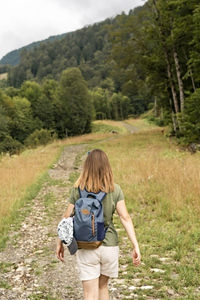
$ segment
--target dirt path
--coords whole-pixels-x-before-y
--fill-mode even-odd
[[[131,134],[134,133],[138,132],[140,130],[138,128],[125,122],[122,122],[124,127],[128,130]]]
[[[57,233],[57,225],[67,205],[66,199],[70,189],[69,178],[70,173],[77,171],[77,167],[74,167],[75,158],[83,151],[86,145],[78,145],[74,146],[66,147],[58,163],[49,172],[51,179],[50,183],[45,183],[40,192],[30,205],[31,211],[29,215],[24,220],[18,232],[10,233],[10,239],[4,251],[0,253],[1,268],[0,275],[1,279],[0,294],[0,299],[5,300],[46,299],[50,300],[57,299],[83,299],[82,294],[82,288],[78,278],[75,257],[70,255],[66,248],[65,255],[65,263],[63,264],[57,260],[55,253],[55,249]],[[24,207],[20,213],[23,213]]]
[[[21,215],[28,208],[30,212],[21,225],[17,232],[10,232],[9,236],[9,240],[4,251],[0,252],[0,300],[30,300],[35,299],[54,300],[75,299],[73,300],[83,299],[82,287],[78,277],[75,257],[70,255],[67,248],[65,251],[65,263],[63,264],[57,259],[55,254],[57,233],[57,225],[62,216],[67,204],[67,197],[71,186],[70,177],[75,171],[79,172],[81,167],[77,167],[76,161],[77,155],[85,159],[84,150],[87,145],[73,145],[65,148],[58,162],[53,168],[49,170],[50,181],[46,182],[35,199],[19,211]],[[121,298],[113,285],[115,281],[111,281],[110,288],[113,300]],[[137,128],[125,123],[124,126],[132,133],[137,131]]]

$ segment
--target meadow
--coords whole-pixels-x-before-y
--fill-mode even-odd
[[[145,300],[148,295],[154,299],[199,299],[200,295],[200,233],[199,226],[200,204],[200,192],[199,188],[200,176],[200,152],[194,155],[182,150],[172,141],[163,135],[160,128],[147,124],[141,120],[129,120],[128,123],[141,129],[138,133],[118,138],[98,145],[102,149],[108,154],[115,176],[115,181],[120,184],[123,190],[128,209],[132,217],[142,254],[142,265],[137,269],[133,266],[131,256],[131,247],[116,215],[115,220],[117,224],[120,238],[121,250],[121,265],[120,276],[116,283],[115,287],[120,288],[124,299],[138,297]]]
[[[57,160],[64,146],[74,144],[85,143],[90,144],[87,149],[96,148],[101,148],[108,154],[113,170],[116,182],[122,187],[129,212],[133,220],[142,255],[142,265],[137,268],[133,267],[131,256],[131,246],[116,215],[115,220],[119,235],[121,252],[120,257],[120,278],[114,281],[114,287],[121,291],[122,299],[133,299],[137,296],[139,300],[149,297],[153,299],[200,299],[200,266],[199,262],[200,252],[200,235],[199,224],[200,202],[199,182],[200,178],[200,153],[192,154],[180,149],[175,142],[162,134],[161,129],[143,120],[128,120],[127,123],[140,130],[130,135],[123,127],[123,122],[111,122],[104,121],[95,123],[95,133],[55,142],[46,146],[27,150],[18,156],[11,157],[3,156],[0,162],[1,189],[0,202],[1,232],[4,237],[1,243],[5,243],[7,231],[12,218],[16,216],[17,209],[36,195],[46,177],[47,171]],[[118,130],[119,134],[114,136],[110,132],[111,128]]]

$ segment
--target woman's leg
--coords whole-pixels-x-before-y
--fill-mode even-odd
[[[108,285],[109,277],[104,275],[100,275],[99,280],[99,300],[109,300],[109,296]]]
[[[84,300],[99,300],[99,278],[95,278],[97,279],[90,280],[86,280],[82,281],[83,288],[84,292]],[[104,299],[107,300],[107,298]]]

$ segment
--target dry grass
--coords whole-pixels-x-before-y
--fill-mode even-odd
[[[91,133],[89,134],[82,135],[80,136],[72,137],[65,139],[56,141],[53,143],[60,146],[65,145],[70,145],[75,144],[88,143],[92,142],[96,140],[102,140],[106,138],[111,136],[111,134],[109,133]]]
[[[125,191],[129,201],[136,199],[144,203],[155,204],[161,210],[167,207],[168,213],[172,214],[185,208],[190,209],[200,210],[200,192],[199,188],[200,176],[200,154],[191,155],[190,153],[180,151],[175,145],[168,142],[166,138],[162,136],[160,129],[141,132],[136,134],[118,139],[102,145],[106,152],[108,152],[113,168],[116,179],[116,182],[120,182]]]
[[[1,157],[0,166],[0,179],[1,177],[0,186],[0,218],[7,217],[12,210],[14,204],[19,200],[25,196],[27,189],[31,184],[35,182],[44,171],[48,169],[58,156],[60,152],[61,147],[65,145],[69,145],[83,143],[89,143],[92,141],[101,139],[105,138],[111,134],[88,134],[78,137],[68,138],[68,139],[57,141],[44,147],[38,147],[37,149],[33,149],[24,151],[21,155],[17,156],[10,157],[6,155]]]
[[[8,215],[14,203],[25,195],[27,187],[31,185],[44,170],[48,167],[52,160],[58,153],[59,147],[55,145],[50,145],[44,148],[40,147],[34,150],[28,150],[22,153],[21,155],[12,157],[4,156],[0,163],[0,175],[1,179],[0,184],[0,188],[1,192],[0,197],[0,216],[4,217]]]
[[[120,290],[121,299],[149,299],[171,299],[171,292],[174,296],[173,299],[199,299],[200,274],[199,261],[199,246],[200,238],[199,229],[200,195],[199,185],[200,179],[200,152],[193,155],[187,152],[181,152],[175,144],[162,135],[160,128],[153,128],[144,129],[146,124],[142,125],[142,121],[137,121],[139,125],[134,121],[131,125],[144,127],[140,132],[117,138],[97,145],[108,154],[115,177],[115,182],[119,183],[124,193],[127,206],[133,220],[142,255],[142,265],[136,269],[132,263],[132,247],[126,236],[117,216],[115,216],[115,223],[119,229],[120,251],[121,255],[120,264],[124,266],[120,270],[119,282],[115,287]],[[152,286],[152,290],[141,290],[140,286]],[[152,272],[152,268],[156,268],[162,271],[157,273]],[[168,258],[168,262],[161,262],[160,258]],[[133,292],[129,289],[133,286],[138,286]]]
[[[8,75],[8,73],[2,73],[4,74],[0,74],[0,80],[7,79]]]
[[[84,143],[89,143],[109,137],[113,134],[109,133],[104,133],[99,132],[95,133],[87,134],[81,136],[73,137],[61,140],[58,140],[50,144],[45,147],[41,146],[36,149],[26,150],[22,154],[18,156],[14,156],[10,157],[6,155],[2,156],[0,162],[0,179],[1,177],[0,186],[0,216],[1,220],[9,215],[17,201],[20,201],[26,194],[28,186],[29,187],[39,178],[44,171],[48,169],[51,164],[53,163],[60,153],[60,150],[63,146],[68,145]],[[122,122],[106,121],[101,122],[113,127],[123,127]]]
[[[116,179],[121,185],[126,192],[127,201],[137,200],[143,203],[156,204],[161,211],[167,207],[168,213],[172,214],[176,211],[182,211],[183,207],[190,210],[194,208],[199,211],[200,194],[199,190],[200,170],[199,172],[200,154],[191,155],[190,153],[180,152],[176,146],[172,144],[161,134],[160,129],[154,127],[150,127],[141,120],[127,120],[132,125],[139,128],[143,128],[140,132],[132,135],[118,137],[103,144],[102,147],[109,155]],[[112,135],[109,133],[103,134],[99,133],[95,133],[71,138],[55,142],[45,147],[40,147],[36,149],[24,151],[21,155],[12,157],[4,156],[0,162],[0,175],[1,179],[0,184],[0,217],[7,216],[12,209],[14,203],[25,195],[27,189],[53,162],[59,154],[62,146],[67,145],[83,143],[92,143],[96,140],[102,140]],[[116,122],[110,121],[103,121],[103,123],[116,126]]]

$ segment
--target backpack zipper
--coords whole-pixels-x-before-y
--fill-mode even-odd
[[[95,227],[94,218],[94,214],[92,214],[92,218],[93,232],[93,236],[95,236]]]

